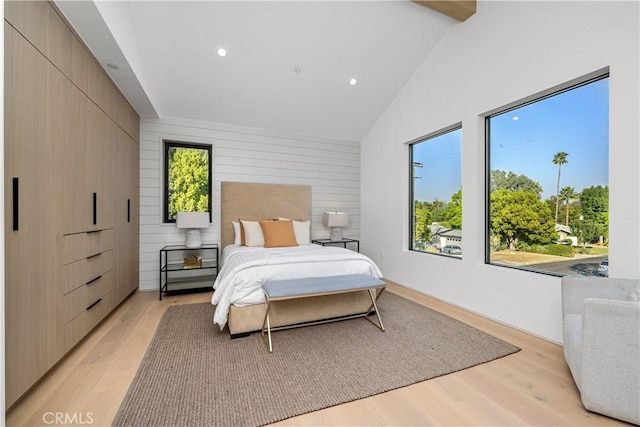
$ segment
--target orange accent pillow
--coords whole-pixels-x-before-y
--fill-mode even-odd
[[[259,221],[261,227],[263,232],[265,242],[264,247],[268,248],[277,247],[281,247],[298,246],[294,232],[293,226],[293,222],[289,221]]]

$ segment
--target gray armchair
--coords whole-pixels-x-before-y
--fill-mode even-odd
[[[640,425],[640,280],[577,276],[566,276],[562,280],[564,355],[580,393],[583,404],[588,410]]]

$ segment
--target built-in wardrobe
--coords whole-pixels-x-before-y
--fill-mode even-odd
[[[54,5],[45,1],[5,1],[4,45],[5,110],[4,160],[5,204],[5,317],[6,406],[10,407],[35,384],[121,302],[138,287],[139,191],[139,117],[94,58],[59,14]]]

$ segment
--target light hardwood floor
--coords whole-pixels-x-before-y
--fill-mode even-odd
[[[388,290],[433,308],[522,348],[519,353],[462,371],[364,399],[285,420],[278,425],[287,426],[336,425],[369,425],[506,426],[524,425],[547,426],[601,426],[626,424],[584,410],[576,388],[563,358],[560,346],[396,285],[389,285]],[[110,424],[134,376],[163,313],[169,305],[210,301],[210,293],[167,296],[160,302],[156,291],[133,294],[100,325],[17,404],[6,415],[7,425],[51,425],[56,413],[65,415],[70,423],[99,426]]]

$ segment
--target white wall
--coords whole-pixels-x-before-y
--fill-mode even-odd
[[[184,231],[178,231],[173,224],[162,224],[162,160],[164,139],[187,142],[211,144],[213,152],[213,222],[202,238],[206,242],[220,243],[220,182],[225,181],[312,185],[312,238],[329,236],[330,231],[322,225],[322,213],[327,210],[339,210],[349,212],[351,225],[343,230],[345,237],[359,238],[360,228],[360,146],[358,142],[289,134],[280,132],[215,123],[181,119],[165,118],[154,120],[141,120],[140,141],[140,290],[158,289],[158,252],[164,245],[184,243]]]
[[[449,30],[362,141],[362,250],[379,263],[385,277],[422,292],[557,342],[562,342],[560,278],[484,264],[485,199],[484,176],[484,123],[482,114],[606,67],[610,67],[610,244],[611,276],[639,278],[640,245],[639,140],[639,2],[497,2],[480,0],[477,15]],[[460,260],[408,251],[408,148],[406,142],[461,121],[463,125],[462,162],[464,257]]]

